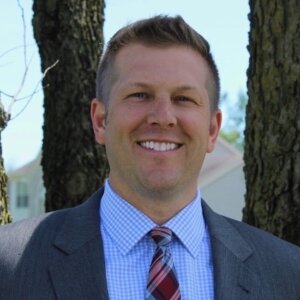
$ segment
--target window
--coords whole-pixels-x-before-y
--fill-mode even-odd
[[[16,206],[19,208],[27,208],[29,204],[28,186],[27,182],[22,181],[18,181],[17,184],[16,188],[17,194]]]

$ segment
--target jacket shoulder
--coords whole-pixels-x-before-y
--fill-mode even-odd
[[[300,247],[296,245],[282,239],[266,231],[253,226],[246,223],[235,220],[225,217],[224,218],[232,225],[246,238],[252,242],[259,240],[263,243],[264,246],[276,246],[279,248],[290,248],[294,250],[300,254]],[[255,245],[257,245],[256,242]]]
[[[273,265],[272,266],[280,268],[282,272],[284,268],[286,270],[291,274],[289,275],[295,274],[300,280],[300,247],[287,241],[281,239],[268,232],[245,223],[230,219],[226,217],[227,220],[240,234],[253,250],[258,257],[267,264],[269,263]]]
[[[34,242],[35,246],[31,251],[40,251],[43,246],[52,242],[55,236],[56,229],[61,225],[68,210],[55,211],[57,212],[46,213],[39,216],[27,219],[6,225],[0,226],[0,239],[1,243],[0,252],[0,277],[5,276],[9,276],[9,274],[13,273],[19,262],[28,244],[32,244],[33,239],[39,243]]]
[[[254,278],[258,278],[258,281],[262,287],[261,292],[270,291],[274,294],[280,290],[281,295],[283,287],[289,287],[290,295],[300,295],[300,247],[280,239],[272,234],[242,222],[231,219],[213,212],[207,204],[203,201],[203,211],[210,235],[215,265],[219,271],[224,264],[232,271],[232,266],[236,265],[243,266],[253,274]],[[226,262],[223,258],[227,256]]]

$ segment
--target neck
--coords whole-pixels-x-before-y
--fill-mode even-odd
[[[179,191],[173,192],[169,190],[149,191],[142,193],[141,191],[137,192],[133,189],[121,189],[116,185],[110,181],[112,188],[125,200],[139,210],[149,217],[152,221],[158,225],[164,224],[178,213],[185,207],[192,202],[197,192],[197,187],[192,188],[188,190],[183,191]]]

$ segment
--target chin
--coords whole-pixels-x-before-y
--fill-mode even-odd
[[[178,180],[168,180],[170,181],[163,180],[159,180],[151,181],[147,180],[144,185],[145,186],[147,190],[152,191],[155,193],[169,193],[177,190],[179,185],[178,184]]]

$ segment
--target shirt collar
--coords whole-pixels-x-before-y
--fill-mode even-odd
[[[171,219],[167,222],[164,225],[173,231],[177,237],[182,243],[190,253],[194,257],[196,257],[200,250],[202,241],[205,236],[205,223],[202,211],[201,198],[201,194],[199,189],[196,195],[192,202],[190,203],[176,215]]]
[[[126,255],[151,229],[157,225],[147,216],[118,195],[111,187],[108,180],[106,179],[104,193],[101,200],[100,211],[101,222],[106,231],[114,241],[117,246],[123,255]],[[192,256],[196,257],[200,249],[201,244],[205,231],[205,226],[202,211],[200,190],[198,191],[196,196],[193,201],[167,222],[164,225],[173,231],[181,243],[185,246]]]

